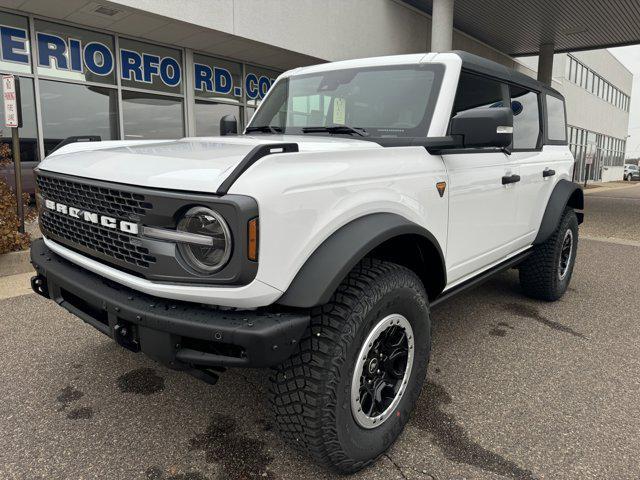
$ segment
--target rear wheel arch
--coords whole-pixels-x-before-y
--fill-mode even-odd
[[[541,223],[538,233],[533,243],[535,246],[543,243],[551,236],[558,226],[567,207],[577,210],[576,214],[579,224],[583,223],[584,214],[580,211],[584,209],[584,194],[582,188],[576,183],[567,180],[561,179],[556,185],[548,201]]]
[[[433,234],[419,225],[399,215],[391,213],[375,213],[358,218],[340,228],[322,243],[307,260],[277,303],[286,306],[306,308],[317,306],[328,302],[332,295],[356,264],[367,257],[376,258],[405,266],[415,272],[423,283],[431,301],[443,290],[446,283],[446,273],[443,253],[437,240]]]

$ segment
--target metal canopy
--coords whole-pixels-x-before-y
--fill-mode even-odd
[[[463,32],[503,52],[513,56],[538,55],[541,44],[554,43],[556,52],[586,50],[634,44],[640,43],[640,2],[636,0],[455,0],[454,13],[454,27]],[[433,0],[402,0],[408,4],[431,15]]]

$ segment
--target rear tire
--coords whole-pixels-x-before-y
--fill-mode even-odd
[[[572,208],[567,208],[564,213],[557,228],[548,240],[541,244],[534,247],[534,251],[519,267],[519,277],[521,286],[525,294],[533,298],[548,301],[555,301],[561,298],[566,291],[570,282],[575,262],[578,243],[578,219]]]
[[[283,438],[291,445],[310,454],[315,461],[340,473],[353,473],[369,465],[390,447],[403,429],[421,391],[426,372],[430,351],[430,327],[428,301],[422,282],[410,269],[391,263],[366,258],[346,277],[329,303],[312,311],[311,323],[295,354],[275,369],[271,382],[270,396],[276,424]],[[374,402],[371,392],[377,392],[382,400]]]

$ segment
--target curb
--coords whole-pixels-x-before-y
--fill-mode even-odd
[[[604,187],[604,186],[592,188],[588,188],[583,190],[585,195],[591,194],[592,193],[596,193],[604,191],[610,191],[629,188],[634,188],[640,186],[640,182],[636,184],[632,185],[623,185],[612,187]]]
[[[30,262],[30,250],[20,251],[12,252],[0,255],[0,277],[8,276],[30,272],[32,269]]]

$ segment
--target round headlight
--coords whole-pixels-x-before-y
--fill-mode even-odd
[[[229,228],[220,214],[206,207],[193,207],[182,217],[177,226],[177,231],[194,234],[194,241],[187,243],[179,243],[178,248],[184,260],[193,268],[201,273],[209,274],[220,270],[228,261],[231,254],[231,236]]]

